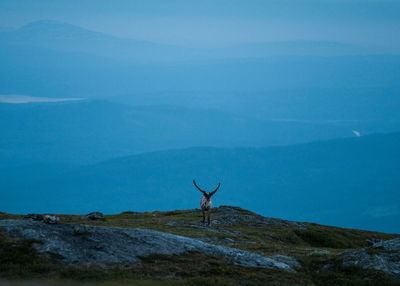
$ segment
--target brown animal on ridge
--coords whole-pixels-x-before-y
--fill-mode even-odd
[[[210,217],[212,205],[212,202],[211,197],[216,193],[220,186],[220,182],[217,187],[214,191],[208,193],[199,188],[196,183],[194,179],[193,182],[196,188],[203,193],[203,195],[200,202],[200,206],[202,211],[203,217],[203,224],[205,224],[205,217],[207,213],[208,221],[208,225],[210,225]]]

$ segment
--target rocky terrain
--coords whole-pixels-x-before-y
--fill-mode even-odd
[[[67,225],[53,225],[42,222],[22,220],[0,220],[0,226],[11,235],[19,237],[41,241],[36,247],[41,253],[53,253],[59,255],[65,263],[85,263],[89,262],[102,263],[141,262],[140,257],[145,257],[154,254],[162,254],[166,255],[179,254],[190,251],[203,253],[219,257],[226,258],[236,264],[251,267],[262,267],[278,269],[294,272],[291,267],[282,261],[292,261],[296,264],[295,260],[284,256],[277,260],[252,253],[232,248],[205,243],[200,240],[146,229],[134,229],[110,227],[88,226],[71,224]]]
[[[364,269],[372,269],[382,271],[400,280],[400,238],[396,238],[391,240],[380,240],[373,242],[370,247],[359,250],[354,251],[350,251],[342,253],[343,259],[343,264],[346,266],[357,265]]]
[[[37,278],[42,283],[55,280],[56,285],[68,281],[91,283],[98,286],[102,281],[116,285],[128,285],[141,281],[147,285],[155,285],[166,280],[172,285],[381,285],[400,285],[400,235],[324,226],[311,223],[302,223],[264,217],[237,207],[222,206],[213,210],[211,227],[201,224],[201,212],[197,210],[181,210],[166,212],[126,212],[115,215],[104,215],[98,212],[85,215],[30,214],[25,216],[0,213],[0,281],[24,281]]]

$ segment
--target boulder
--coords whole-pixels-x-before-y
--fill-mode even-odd
[[[92,212],[84,216],[83,217],[84,220],[105,220],[105,216],[100,212]]]
[[[379,240],[374,242],[372,246],[374,248],[382,248],[386,250],[400,251],[400,237],[398,238],[397,238],[389,240]]]
[[[93,227],[85,225],[75,225],[73,229],[74,235],[84,235],[91,234],[93,231]]]
[[[400,280],[400,238],[394,238],[396,239],[381,241],[374,241],[371,247],[365,248],[360,250],[352,251],[347,251],[342,253],[343,263],[344,266],[348,266],[355,265],[359,266],[364,269],[368,269],[379,270],[384,272]]]
[[[278,254],[278,255],[273,256],[274,259],[280,262],[282,262],[294,268],[300,268],[301,266],[301,265],[295,258],[283,255]]]
[[[43,222],[49,224],[57,224],[59,222],[59,218],[53,215],[45,215],[43,218]]]
[[[37,221],[42,221],[44,219],[43,215],[39,214],[28,214],[24,216],[24,219],[29,219]]]

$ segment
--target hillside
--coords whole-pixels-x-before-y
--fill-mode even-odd
[[[200,222],[202,213],[198,209],[161,212],[124,212],[120,214],[110,215],[98,220],[87,220],[81,215],[58,215],[61,223],[52,225],[37,221],[41,215],[29,216],[35,220],[20,215],[0,214],[0,281],[35,281],[41,285],[81,285],[126,285],[170,285],[383,285],[399,285],[398,264],[400,243],[399,236],[381,233],[325,226],[311,223],[302,223],[265,217],[237,207],[222,206],[212,210],[212,227],[203,226]],[[381,259],[378,264],[374,258]]]
[[[0,168],[40,163],[85,164],[97,162],[108,159],[138,153],[175,148],[184,148],[195,146],[230,147],[251,146],[255,147],[277,145],[285,145],[324,139],[353,136],[351,130],[360,127],[352,122],[290,122],[260,119],[210,108],[157,105],[134,106],[98,100],[83,100],[72,102],[15,104],[0,103]],[[377,128],[367,128],[359,131],[372,132]]]
[[[97,209],[110,213],[117,213],[126,210],[142,211],[193,208],[198,206],[200,195],[191,182],[195,178],[204,189],[212,189],[219,181],[223,184],[214,199],[216,205],[226,204],[239,205],[265,215],[300,221],[309,221],[332,225],[389,232],[400,232],[400,204],[398,192],[400,188],[400,133],[392,133],[316,142],[283,147],[257,148],[194,148],[148,153],[119,158],[87,166],[37,165],[15,168],[3,169],[0,175],[0,209],[10,213],[33,212],[81,213]]]
[[[16,47],[20,47],[41,48],[46,50],[71,53],[77,53],[112,58],[122,61],[136,62],[151,61],[166,61],[187,59],[191,54],[195,52],[187,48],[165,44],[161,44],[131,39],[120,38],[102,33],[85,29],[81,27],[61,22],[46,20],[41,20],[29,23],[17,29],[11,31],[0,33],[0,43]]]

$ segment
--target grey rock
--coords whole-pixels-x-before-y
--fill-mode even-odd
[[[252,213],[248,214],[238,213],[241,212],[249,212],[239,207],[225,206],[220,206],[213,209],[212,220],[212,225],[236,225],[242,223],[251,224],[255,224],[276,225],[288,227],[294,227],[298,229],[306,229],[304,225],[300,222],[290,221],[279,219],[274,218],[264,217],[260,215]],[[192,214],[201,214],[200,210],[197,209],[190,212]]]
[[[278,255],[273,256],[274,259],[278,261],[286,264],[294,268],[300,268],[301,266],[301,265],[295,258],[287,256],[281,255],[278,254]]]
[[[218,214],[234,214],[238,213],[241,209],[238,207],[225,206],[221,206],[215,209]]]
[[[400,238],[394,238],[396,239],[387,240],[383,240],[375,241],[372,246],[374,248],[383,248],[387,250],[393,250],[400,251]]]
[[[305,229],[304,224],[297,222],[265,217],[259,215],[235,214],[239,211],[232,207],[219,207],[217,212],[221,212],[224,214],[215,216],[214,217],[211,222],[211,225],[216,226],[233,225],[237,225],[242,223],[246,224],[263,225],[269,225],[289,227],[293,227],[299,229]],[[240,234],[240,232],[231,230],[225,230],[221,228],[213,228],[209,226],[205,225],[199,221],[198,222],[178,221],[174,221],[170,220],[167,224],[173,226],[187,226],[195,228],[207,230],[207,231],[223,233]],[[225,214],[227,209],[229,214]]]
[[[171,234],[151,230],[141,229],[134,229],[111,227],[92,227],[92,231],[84,235],[74,235],[74,230],[76,226],[68,224],[48,225],[40,222],[27,220],[0,220],[0,226],[11,235],[28,239],[37,239],[44,243],[35,245],[39,252],[44,253],[48,252],[57,254],[61,256],[64,262],[69,263],[81,263],[90,262],[97,263],[120,262],[140,262],[140,257],[144,257],[153,254],[163,254],[167,255],[180,254],[190,251],[203,253],[228,259],[235,264],[250,267],[260,267],[283,270],[291,272],[295,272],[292,267],[285,263],[269,257],[265,257],[257,254],[232,248],[205,243],[199,240]]]
[[[320,256],[332,254],[331,253],[329,250],[324,250],[324,249],[322,250],[315,250],[308,254],[308,256]]]
[[[360,250],[343,252],[341,255],[343,259],[343,265],[346,266],[357,265],[364,269],[370,269],[379,270],[384,272],[400,280],[400,238],[396,238],[396,239],[374,242],[373,246],[369,248],[365,248]]]
[[[24,216],[24,219],[29,219],[37,221],[42,221],[44,217],[42,216],[44,215],[38,214],[28,214]]]
[[[220,228],[214,228],[210,226],[204,224],[200,222],[177,221],[172,221],[172,220],[167,222],[167,225],[174,226],[185,226],[203,230],[211,232],[220,233],[232,234],[236,235],[240,235],[242,233],[239,231],[231,230]],[[213,221],[212,225],[215,224]]]
[[[80,235],[91,234],[93,231],[93,227],[85,225],[75,225],[73,229],[74,233],[74,235]]]
[[[371,238],[373,239],[367,239],[366,241],[369,246],[373,246],[375,244],[383,241],[383,240],[375,238]]]
[[[225,238],[224,241],[224,242],[229,243],[235,243],[237,242],[233,239],[229,238]]]
[[[232,234],[236,235],[240,235],[241,233],[240,231],[230,230],[219,228],[213,228],[209,226],[200,224],[202,225],[191,224],[190,226],[194,228],[200,229],[212,232],[221,233]]]
[[[44,222],[48,224],[57,224],[59,222],[59,218],[53,215],[45,215],[43,218],[43,222]]]
[[[265,217],[257,215],[232,214],[230,215],[218,216],[213,223],[215,225],[236,225],[241,223],[252,224],[256,224],[275,225],[289,227],[295,227],[301,229],[305,228],[302,223],[272,218]]]
[[[105,216],[100,212],[92,212],[84,216],[83,217],[84,220],[105,220]]]
[[[234,244],[239,245],[239,244],[243,245],[244,244],[253,244],[256,242],[242,241],[237,241],[231,238],[221,238],[223,239],[212,237],[203,237],[198,239],[204,242],[211,243],[217,243]]]

